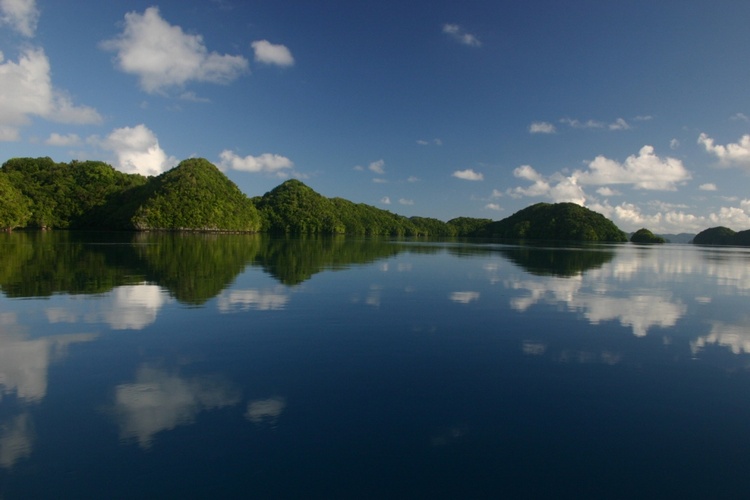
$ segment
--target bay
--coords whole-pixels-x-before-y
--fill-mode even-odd
[[[575,246],[325,238],[274,238],[264,235],[60,232],[0,234],[0,494],[4,498],[57,497],[94,498],[170,497],[352,498],[621,497],[744,497],[750,492],[744,477],[750,443],[750,250],[738,248],[621,245]]]

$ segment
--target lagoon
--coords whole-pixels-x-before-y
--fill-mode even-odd
[[[0,233],[0,495],[4,498],[57,497],[94,498],[156,497],[367,498],[608,497],[743,497],[750,493],[743,471],[750,465],[750,249],[680,245],[509,245],[471,242],[159,233],[52,232]]]

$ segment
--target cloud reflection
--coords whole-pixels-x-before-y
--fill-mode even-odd
[[[472,291],[460,291],[458,292],[453,292],[450,297],[451,301],[464,304],[467,304],[480,298],[480,293]]]
[[[218,298],[218,307],[220,312],[225,313],[242,312],[252,310],[283,310],[286,306],[290,298],[288,294],[281,293],[275,290],[265,290],[248,289],[244,290],[234,290],[222,293]]]
[[[122,439],[135,439],[142,448],[149,449],[156,433],[173,429],[178,426],[192,424],[199,412],[235,405],[240,399],[240,392],[223,378],[206,376],[190,378],[184,378],[163,370],[143,365],[137,370],[135,382],[118,385],[115,390],[115,409]]]
[[[713,322],[711,331],[708,335],[700,337],[690,343],[693,354],[697,354],[709,345],[716,345],[728,348],[735,354],[750,353],[750,328],[747,324],[741,325],[733,325],[720,322]]]
[[[248,403],[247,410],[244,417],[256,424],[268,423],[272,425],[275,425],[279,417],[285,408],[286,404],[285,398],[279,396],[261,400],[255,400]]]
[[[13,418],[7,423],[0,424],[0,467],[6,468],[10,468],[20,459],[29,457],[32,450],[33,438],[32,422],[29,413],[24,413]]]

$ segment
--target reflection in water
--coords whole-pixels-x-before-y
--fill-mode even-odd
[[[49,365],[53,359],[62,357],[68,345],[81,342],[90,342],[97,338],[97,334],[74,334],[45,337],[38,339],[27,339],[22,335],[6,330],[5,325],[0,325],[0,386],[3,394],[13,393],[26,402],[40,402],[47,393],[47,377]]]
[[[141,447],[145,449],[150,448],[154,435],[162,431],[173,429],[178,426],[192,424],[199,412],[235,405],[240,401],[240,392],[227,381],[219,376],[210,376],[187,378],[145,365],[137,369],[135,382],[118,385],[115,389],[115,409],[122,439],[136,439]]]
[[[161,288],[155,285],[141,284],[133,286],[123,286],[115,288],[111,295],[112,307],[100,313],[98,319],[103,320],[116,330],[129,329],[139,330],[153,323],[156,319],[158,312],[168,300]],[[95,318],[86,318],[88,323]]]
[[[261,400],[255,400],[248,403],[247,409],[245,416],[248,420],[255,424],[267,423],[273,425],[275,425],[279,417],[285,408],[286,404],[285,398],[279,396]]]
[[[33,432],[31,419],[29,413],[24,413],[14,417],[7,422],[0,423],[0,467],[7,468],[11,467],[20,459],[29,457],[31,455],[33,440]]]
[[[732,325],[721,322],[713,321],[710,334],[701,337],[691,342],[691,350],[695,354],[701,351],[708,345],[717,345],[729,348],[735,354],[750,353],[750,321],[743,324]]]
[[[225,313],[242,312],[252,310],[283,310],[286,306],[290,298],[288,294],[284,293],[283,289],[263,290],[250,289],[223,291],[218,298],[218,308],[220,312]]]
[[[12,395],[23,404],[38,404],[47,394],[49,368],[52,361],[60,359],[65,356],[67,347],[74,343],[91,342],[97,338],[97,334],[74,334],[60,335],[31,339],[23,333],[14,313],[2,313],[0,317],[0,401],[6,396]],[[25,412],[19,414],[7,416],[0,420],[0,467],[12,467],[16,461],[31,456],[33,440],[31,415]]]
[[[464,304],[467,304],[480,298],[480,293],[471,291],[460,291],[458,292],[453,292],[450,297],[451,301]]]

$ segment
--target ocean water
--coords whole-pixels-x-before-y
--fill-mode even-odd
[[[333,238],[276,238],[254,235],[109,234],[53,232],[0,234],[0,497],[9,498],[255,497],[260,498],[519,498],[748,497],[750,490],[745,474],[750,461],[750,250],[668,245],[542,246]]]

